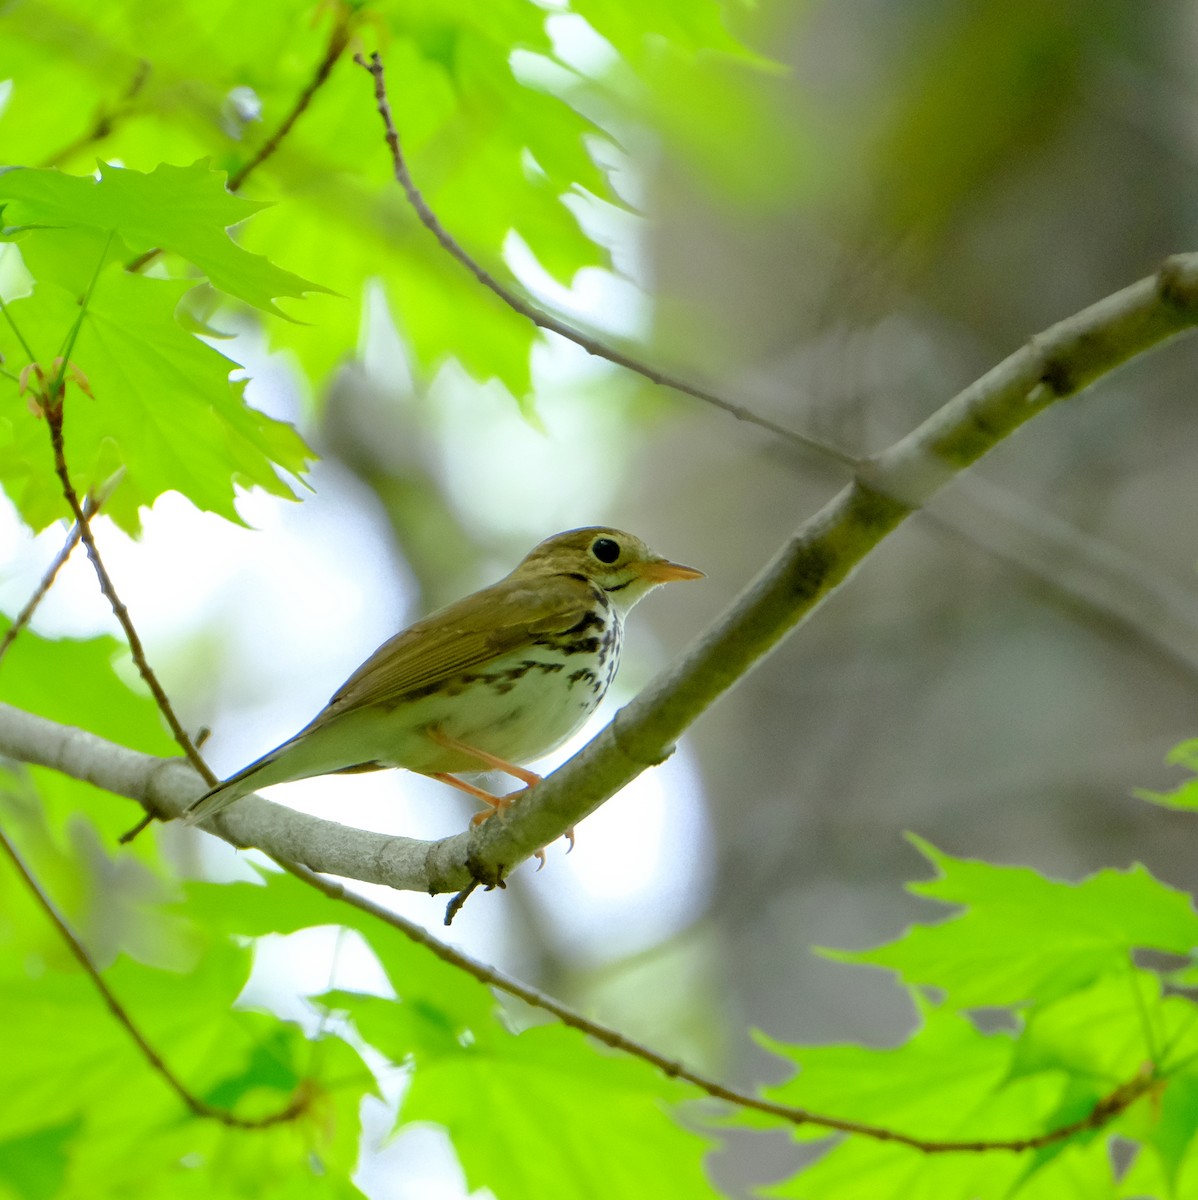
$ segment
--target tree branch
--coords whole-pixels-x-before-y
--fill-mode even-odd
[[[977,1153],[1002,1150],[1021,1151],[1036,1149],[1064,1140],[1080,1132],[1102,1128],[1154,1087],[1158,1081],[1152,1070],[1144,1070],[1100,1099],[1088,1115],[1071,1122],[1025,1138],[992,1141],[925,1139],[886,1128],[858,1122],[768,1100],[732,1089],[656,1052],[612,1028],[579,1013],[550,996],[440,941],[419,925],[330,880],[293,865],[280,864],[298,878],[325,893],[329,898],[348,904],[394,928],[447,963],[490,986],[554,1016],[558,1020],[613,1049],[644,1060],[669,1077],[684,1080],[715,1099],[772,1116],[796,1126],[809,1125],[907,1146],[924,1153]]]
[[[513,867],[560,836],[646,768],[667,759],[678,736],[843,583],[874,546],[970,464],[1056,400],[1075,394],[1122,363],[1198,323],[1198,253],[1170,258],[1157,275],[1140,281],[1050,328],[971,385],[906,437],[865,465],[860,475],[796,532],[745,591],[688,650],[615,717],[610,725],[524,799],[469,832],[431,843],[367,833],[278,808],[259,798],[245,798],[204,826],[236,846],[255,845],[268,854],[341,876],[433,893],[459,890],[473,880],[497,885]],[[0,751],[18,759],[55,767],[172,815],[200,792],[192,772],[0,706]]]
[[[394,176],[420,221],[431,232],[443,249],[507,306],[540,328],[556,334],[577,345],[588,353],[624,368],[652,382],[698,399],[731,415],[737,419],[757,426],[822,457],[854,470],[860,461],[854,456],[818,439],[780,425],[712,392],[655,368],[560,320],[502,284],[463,248],[437,217],[416,185],[407,166],[389,104],[382,61],[378,53],[373,53],[368,61],[359,53],[353,60],[374,77],[376,105],[384,124],[386,140],[392,159]]]
[[[354,877],[369,882],[391,882],[386,869],[406,859],[409,870],[419,873],[424,855],[466,842],[465,834],[433,844],[359,831],[285,810],[258,797],[247,797],[220,815],[221,835],[235,845],[304,843],[324,852],[322,865],[309,867],[296,864],[302,848],[271,855],[281,867],[333,900],[347,904],[384,923],[480,981],[536,1007],[614,1049],[642,1059],[670,1077],[682,1079],[716,1099],[797,1125],[810,1125],[905,1145],[926,1153],[1015,1151],[1039,1148],[1088,1129],[1101,1128],[1147,1092],[1156,1082],[1150,1073],[1135,1076],[1099,1101],[1090,1113],[1074,1122],[1023,1138],[993,1141],[928,1139],[767,1100],[731,1089],[568,1007],[557,1000],[436,939],[421,926],[356,893],[318,871],[336,872],[343,861],[355,871]],[[158,811],[178,812],[201,791],[193,772],[181,759],[158,759],[110,743],[83,731],[51,722],[0,703],[0,754],[37,765],[46,766],[148,804]],[[237,840],[248,835],[253,843]]]
[[[249,1130],[266,1128],[296,1119],[308,1109],[311,1099],[309,1088],[302,1080],[293,1096],[283,1108],[259,1118],[240,1117],[226,1109],[209,1104],[193,1094],[169,1066],[141,1031],[128,1011],[109,987],[82,942],[44,890],[8,836],[0,828],[0,848],[7,856],[28,890],[86,974],[116,1020],[123,1028],[151,1069],[160,1076],[194,1116],[214,1120],[230,1127]]]
[[[307,111],[315,95],[326,83],[333,68],[348,44],[351,33],[353,10],[349,5],[337,5],[338,10],[325,52],[309,80],[276,130],[250,159],[229,177],[227,185],[229,191],[237,192],[250,174],[275,153],[300,117]],[[152,247],[127,263],[124,269],[133,273],[140,272],[162,253],[161,247]]]
[[[309,106],[316,93],[326,82],[334,66],[347,46],[350,36],[350,22],[352,10],[349,5],[339,5],[325,53],[291,109],[275,131],[252,157],[230,176],[227,185],[230,191],[237,192],[249,175],[274,153]]]

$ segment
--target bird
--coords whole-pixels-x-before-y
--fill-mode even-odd
[[[641,598],[663,583],[703,578],[703,572],[659,556],[636,536],[613,528],[595,526],[564,531],[541,542],[504,578],[429,615],[385,642],[346,680],[316,717],[295,735],[200,796],[180,814],[188,826],[207,820],[261,787],[317,776],[399,767],[439,780],[487,804],[471,821],[475,825],[519,798],[542,780],[526,766],[561,746],[582,727],[610,687],[619,665],[625,616]],[[524,786],[497,797],[457,775],[492,770],[510,775]]]

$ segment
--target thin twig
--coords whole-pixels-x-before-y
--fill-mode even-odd
[[[275,153],[295,124],[308,108],[317,92],[327,81],[333,68],[348,44],[351,34],[351,9],[344,5],[336,20],[324,53],[313,74],[276,130],[250,159],[229,177],[226,186],[230,192],[238,191],[250,174]],[[153,247],[126,264],[125,270],[132,273],[140,272],[163,252],[161,247]]]
[[[350,36],[348,10],[344,10],[334,24],[325,53],[309,81],[299,95],[294,105],[274,133],[247,162],[229,177],[227,186],[230,191],[237,192],[248,176],[266,160],[273,155],[296,122],[307,109],[316,93],[326,82],[333,68],[348,44]]]
[[[147,813],[133,826],[118,837],[118,845],[127,845],[135,839],[158,818],[154,813]]]
[[[219,781],[197,750],[175,714],[169,699],[148,662],[139,636],[100,555],[91,530],[88,515],[81,504],[71,480],[66,460],[63,435],[64,401],[66,380],[69,375],[82,384],[82,376],[72,365],[70,357],[111,242],[110,234],[87,289],[79,304],[79,311],[64,342],[52,376],[48,382],[40,365],[34,360],[27,369],[40,381],[40,389],[35,395],[49,430],[56,470],[65,499],[73,514],[100,586],[125,634],[135,663],[178,744],[199,774],[212,787]]]
[[[479,885],[480,881],[476,878],[470,881],[465,887],[456,893],[447,904],[444,920],[444,925],[449,927],[473,892]]]
[[[715,1099],[772,1116],[796,1125],[810,1125],[906,1146],[925,1153],[977,1153],[993,1151],[1028,1151],[1063,1141],[1080,1132],[1102,1128],[1159,1082],[1152,1073],[1140,1072],[1098,1101],[1087,1116],[1026,1138],[995,1140],[957,1140],[925,1139],[879,1126],[832,1116],[771,1101],[732,1089],[574,1010],[554,998],[440,941],[419,925],[302,866],[274,858],[279,867],[331,898],[345,903],[387,924],[444,961],[484,983],[539,1009],[613,1049],[645,1061],[669,1077],[686,1081]]]
[[[197,750],[177,717],[165,692],[148,662],[142,643],[125,605],[121,600],[100,555],[91,530],[89,521],[71,481],[65,457],[63,434],[63,386],[60,381],[55,392],[42,397],[43,411],[50,433],[57,473],[66,500],[74,515],[83,542],[101,588],[125,634],[134,662],[178,744],[193,766],[209,786],[215,786],[219,781]]]
[[[433,235],[444,249],[508,307],[540,328],[554,333],[577,345],[588,353],[635,373],[652,382],[705,402],[741,420],[755,425],[853,471],[861,464],[858,458],[816,438],[784,427],[712,392],[651,366],[564,322],[514,292],[500,282],[468,253],[443,225],[414,183],[401,149],[387,94],[381,58],[376,51],[368,60],[356,53],[354,61],[374,77],[376,106],[384,124],[395,177],[420,221]]]
[[[141,1031],[129,1012],[109,987],[82,942],[40,884],[8,836],[0,828],[0,845],[36,902],[56,929],[116,1020],[124,1029],[153,1071],[157,1072],[195,1117],[214,1120],[230,1127],[249,1130],[263,1129],[296,1119],[309,1108],[312,1096],[311,1083],[301,1080],[289,1102],[280,1110],[258,1118],[241,1117],[225,1109],[211,1105],[193,1094],[174,1072]]]
[[[107,109],[102,106],[98,109],[90,127],[60,150],[42,160],[42,167],[53,167],[87,147],[103,140],[111,134],[116,122],[130,110],[133,102],[149,78],[151,66],[148,60],[140,59],[128,84],[113,109]]]
[[[80,528],[77,522],[72,528],[65,543],[47,569],[37,587],[0,640],[0,663],[20,632],[29,624],[37,608],[52,586],[58,574],[81,539]],[[90,494],[84,501],[83,509],[89,519],[94,516],[99,507]]]

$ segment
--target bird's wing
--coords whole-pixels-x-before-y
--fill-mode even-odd
[[[353,710],[374,705],[398,702],[413,692],[474,669],[535,642],[542,635],[565,632],[584,619],[597,602],[593,586],[581,578],[562,575],[525,582],[506,579],[434,613],[383,644],[337,691],[326,707],[309,726],[309,730]]]

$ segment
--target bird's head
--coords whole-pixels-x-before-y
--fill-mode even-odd
[[[513,574],[528,575],[569,575],[580,576],[602,588],[618,611],[624,615],[641,598],[656,586],[669,582],[702,578],[703,572],[670,561],[650,550],[639,538],[622,531],[605,527],[586,527],[555,535],[535,547],[518,566]]]

